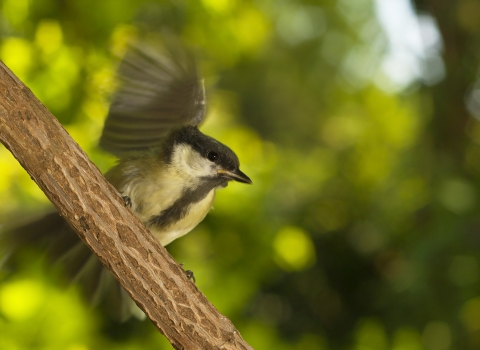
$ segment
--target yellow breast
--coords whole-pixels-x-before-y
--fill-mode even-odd
[[[160,242],[164,246],[176,239],[190,232],[197,224],[203,220],[211,208],[213,204],[215,196],[215,189],[212,189],[205,198],[198,202],[190,205],[187,213],[184,217],[168,227],[159,230],[152,226],[148,228],[152,233]]]

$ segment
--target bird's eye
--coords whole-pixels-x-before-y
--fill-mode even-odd
[[[218,153],[214,151],[210,151],[209,153],[208,151],[207,157],[210,161],[215,162],[218,158],[219,157]]]

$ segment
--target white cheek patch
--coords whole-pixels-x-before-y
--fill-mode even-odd
[[[207,159],[203,157],[196,151],[192,149],[189,145],[184,144],[180,144],[175,146],[172,158],[172,166],[190,177],[195,178],[213,176],[217,174],[217,166],[213,163]]]

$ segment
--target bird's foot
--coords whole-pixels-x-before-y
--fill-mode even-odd
[[[186,275],[189,280],[191,280],[195,285],[196,281],[193,271],[189,270],[185,270]]]
[[[126,206],[130,208],[132,207],[132,202],[130,197],[126,196],[122,196],[123,199]]]
[[[191,280],[195,285],[196,281],[193,271],[189,270],[184,270],[185,273],[188,279]],[[184,263],[180,263],[180,266],[183,268]]]

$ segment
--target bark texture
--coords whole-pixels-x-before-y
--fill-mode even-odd
[[[105,179],[98,169],[68,134],[58,121],[33,94],[4,64],[0,62],[0,140],[12,153],[56,207],[60,213],[78,233],[80,237],[95,253],[150,319],[172,344],[177,349],[251,349],[228,319],[220,314],[217,310],[185,275],[182,269],[125,205],[119,194]]]

